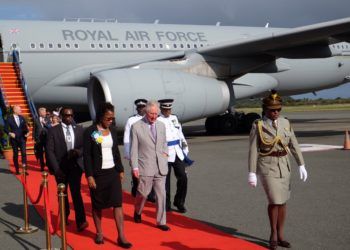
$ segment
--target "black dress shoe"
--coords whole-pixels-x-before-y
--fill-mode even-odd
[[[89,225],[87,221],[86,221],[82,223],[78,226],[77,231],[80,232],[84,231]]]
[[[97,233],[95,239],[95,243],[98,244],[104,244],[103,234],[101,233]]]
[[[142,214],[136,214],[138,213],[134,212],[134,219],[135,223],[141,223],[142,222],[141,215]]]
[[[132,244],[128,242],[122,242],[118,237],[117,241],[117,245],[123,248],[127,249],[132,247]]]
[[[174,206],[176,206],[178,210],[178,212],[182,213],[186,213],[187,211],[187,210],[184,205],[180,204],[174,202]]]
[[[278,240],[278,245],[285,248],[291,248],[291,244],[287,241],[281,240],[279,242]]]
[[[270,241],[269,244],[270,242],[269,247],[269,249],[272,250],[276,250],[278,245],[278,242],[276,241]]]
[[[169,227],[166,225],[157,225],[157,229],[158,228],[163,231],[170,231],[170,227]]]

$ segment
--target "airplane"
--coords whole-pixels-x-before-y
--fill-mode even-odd
[[[173,110],[178,116],[180,121],[185,122],[207,117],[206,128],[209,133],[233,133],[241,126],[248,128],[259,115],[253,113],[238,115],[234,108],[236,100],[263,96],[273,88],[283,95],[295,95],[337,86],[350,81],[350,17],[294,28],[250,27],[225,26],[150,24],[140,24],[109,22],[79,21],[0,21],[0,61],[11,61],[13,50],[18,53],[21,68],[31,96],[36,106],[56,107],[61,106],[71,106],[86,119],[94,118],[99,102],[108,101],[114,104],[116,109],[116,126],[122,130],[128,117],[134,113],[133,101],[138,98],[157,99],[171,98],[175,99]]]

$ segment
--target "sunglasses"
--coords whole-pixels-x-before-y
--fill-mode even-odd
[[[280,112],[281,110],[281,108],[277,109],[269,109],[270,112],[277,112],[275,111]]]
[[[112,121],[116,118],[114,117],[107,117],[109,118],[104,118],[104,120],[108,121]]]

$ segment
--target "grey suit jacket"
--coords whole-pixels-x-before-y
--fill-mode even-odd
[[[162,122],[158,121],[155,122],[157,137],[155,142],[152,136],[149,125],[145,117],[132,125],[131,132],[130,143],[131,141],[131,150],[130,155],[132,168],[138,168],[140,175],[145,176],[153,176],[159,173],[162,175],[167,175],[168,171],[168,150],[166,138],[166,131],[165,126]]]

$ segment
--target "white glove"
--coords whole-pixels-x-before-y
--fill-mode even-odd
[[[308,176],[307,172],[304,165],[300,165],[302,166],[299,166],[299,172],[301,181],[302,180],[305,182]]]
[[[257,185],[257,177],[255,173],[251,172],[249,172],[248,177],[248,181],[249,185],[253,186],[251,187],[256,187]]]

